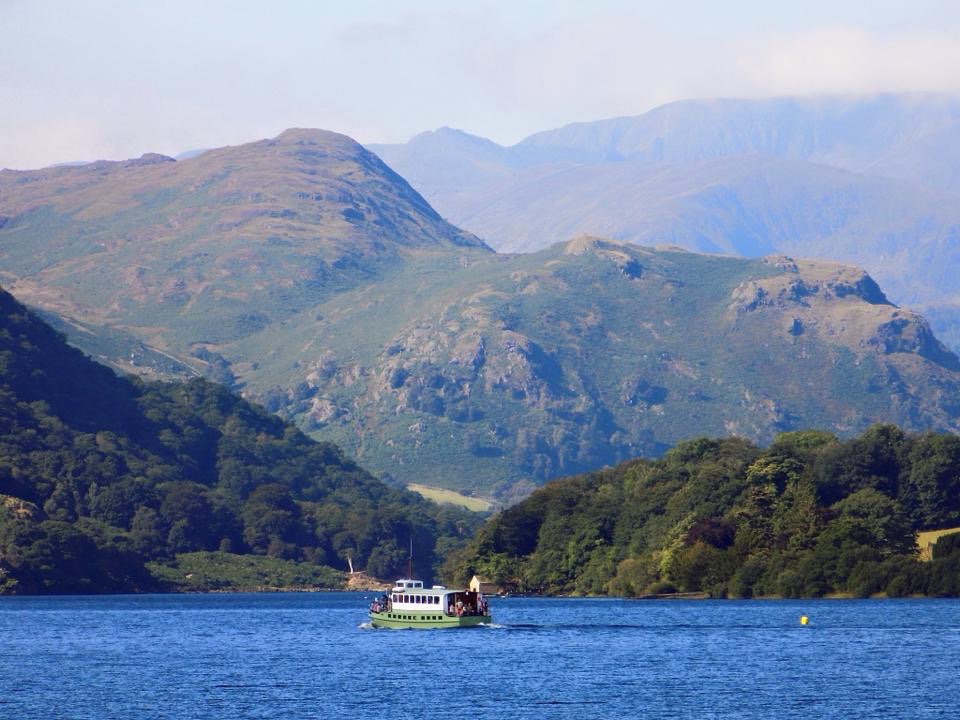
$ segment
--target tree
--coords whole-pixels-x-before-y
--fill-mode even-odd
[[[899,503],[878,491],[871,488],[865,488],[850,495],[836,504],[833,509],[839,512],[839,516],[829,522],[823,533],[824,539],[836,538],[836,542],[848,542],[871,547],[886,556],[895,555],[906,555],[915,551],[915,539],[909,523]]]
[[[915,528],[939,528],[960,525],[960,438],[950,435],[927,434],[918,438],[910,449],[908,459],[909,469],[901,485],[899,496]]]
[[[284,486],[277,483],[270,483],[259,487],[251,493],[243,507],[242,513],[244,542],[256,553],[267,554],[272,543],[295,544],[303,539],[303,528],[300,522],[300,509],[289,490]],[[279,551],[282,545],[274,545],[275,552]]]
[[[214,539],[208,522],[212,509],[205,487],[194,483],[184,482],[176,482],[168,485],[160,507],[160,515],[166,526],[170,528],[168,535],[168,542],[173,552],[185,552],[193,550],[214,549]]]
[[[142,506],[137,509],[131,522],[130,531],[130,540],[135,550],[146,557],[156,557],[162,555],[165,549],[165,540],[162,523],[156,511],[151,508]]]

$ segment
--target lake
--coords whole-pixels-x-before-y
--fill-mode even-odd
[[[589,718],[660,717],[801,718],[945,718],[960,714],[960,600],[666,601],[520,598],[492,599],[494,627],[443,631],[373,630],[365,625],[368,593],[306,593],[27,598],[0,598],[0,718],[396,718]],[[798,621],[803,613],[811,619],[806,627]]]

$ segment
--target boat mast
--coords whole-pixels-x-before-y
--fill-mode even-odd
[[[408,557],[408,573],[407,577],[412,579],[413,577],[412,568],[413,550],[412,535],[410,538],[410,547]]]

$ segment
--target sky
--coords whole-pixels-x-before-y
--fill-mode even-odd
[[[573,122],[640,113],[673,100],[708,97],[756,97],[824,93],[933,92],[960,94],[960,3],[956,0],[713,0],[529,0],[461,2],[378,0],[203,0],[0,0],[0,168],[34,168],[60,162],[136,157],[146,152],[176,153],[273,137],[288,127],[317,127],[346,133],[362,142],[403,142],[419,132],[448,125],[510,145],[532,133]]]

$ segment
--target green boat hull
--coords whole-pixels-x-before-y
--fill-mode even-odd
[[[492,623],[491,615],[451,616],[440,613],[428,613],[406,612],[400,612],[393,612],[369,613],[371,624],[377,628],[412,629],[440,629],[474,627]]]

